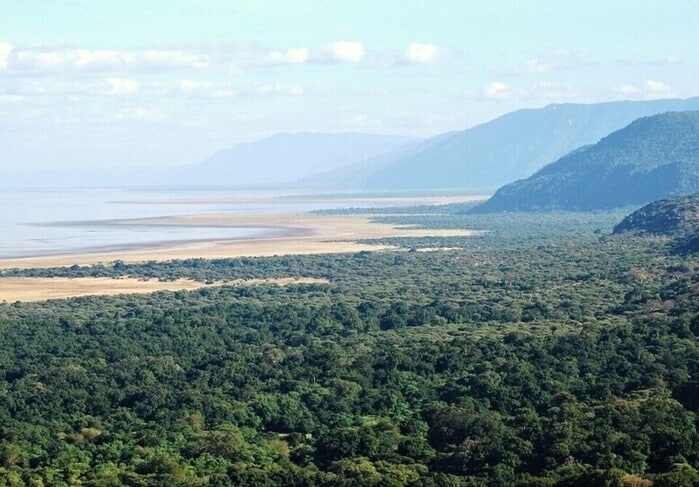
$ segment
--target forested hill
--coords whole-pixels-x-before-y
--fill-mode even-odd
[[[641,205],[670,196],[686,195],[699,191],[699,111],[686,112],[672,112],[638,119],[626,127],[607,136],[594,145],[581,148],[548,165],[526,180],[521,180],[500,188],[491,199],[473,210],[476,214],[504,211],[534,211],[551,210],[582,211]]]
[[[690,234],[699,231],[699,193],[688,196],[665,199],[653,202],[639,209],[628,216],[614,228],[614,233],[635,232],[670,235],[683,234]]]
[[[660,200],[646,205],[628,216],[613,229],[615,234],[631,232],[665,235],[672,237],[676,242],[676,249],[683,253],[699,251],[699,193],[688,196]]]
[[[327,172],[307,182],[323,186],[334,185],[367,189],[421,189],[454,188],[473,190],[493,190],[500,186],[529,176],[545,165],[581,146],[594,143],[611,132],[620,129],[640,117],[672,111],[699,110],[699,96],[685,100],[677,99],[642,101],[625,101],[589,104],[553,104],[542,108],[526,109],[508,113],[491,121],[467,129],[438,135],[420,142],[407,150],[402,148],[381,158],[372,159],[343,170]]]

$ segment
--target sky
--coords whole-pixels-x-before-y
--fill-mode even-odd
[[[513,110],[566,102],[587,103],[627,99],[684,98],[699,95],[699,11],[694,0],[457,0],[197,0],[119,0],[0,0],[0,170],[61,170],[116,167],[166,167],[199,162],[217,150],[277,133],[350,131],[426,137],[479,124]]]

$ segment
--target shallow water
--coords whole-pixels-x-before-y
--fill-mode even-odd
[[[279,229],[263,228],[200,227],[108,225],[109,220],[234,212],[255,213],[286,211],[303,211],[341,206],[341,203],[325,200],[318,201],[281,197],[271,192],[197,191],[182,190],[172,191],[157,191],[109,189],[79,189],[75,190],[0,190],[0,258],[36,256],[150,246],[165,243],[221,239],[239,239],[278,235]]]

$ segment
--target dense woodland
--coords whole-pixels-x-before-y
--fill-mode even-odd
[[[404,247],[400,250],[337,255],[187,261],[8,271],[4,275],[124,275],[218,281],[251,277],[309,276],[327,278],[330,284],[281,286],[219,286],[193,291],[0,304],[0,485],[213,485],[374,485],[457,486],[498,485],[699,486],[699,255],[675,252],[671,238],[609,234],[624,213],[475,216],[450,208],[419,215],[395,214],[376,218],[397,223],[482,229],[486,232],[476,237],[382,240]]]
[[[614,234],[629,232],[644,234],[670,236],[675,244],[674,250],[680,253],[689,254],[699,252],[699,193],[687,196],[665,199],[653,202],[635,211],[623,219],[619,224],[614,227]]]

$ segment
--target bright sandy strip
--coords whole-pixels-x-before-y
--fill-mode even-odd
[[[148,293],[166,290],[170,291],[191,290],[206,287],[226,285],[245,286],[264,284],[286,285],[295,284],[327,283],[327,280],[306,277],[292,278],[236,280],[225,282],[217,282],[210,284],[184,279],[172,281],[161,281],[154,279],[146,280],[128,277],[120,278],[97,277],[63,278],[0,278],[0,301],[12,302],[19,301],[27,302],[85,296],[108,296],[121,294]]]
[[[247,227],[265,227],[288,229],[291,236],[253,239],[204,241],[185,243],[166,243],[158,246],[97,253],[85,253],[4,259],[0,259],[0,268],[23,268],[80,265],[112,262],[119,259],[126,262],[159,261],[190,258],[216,258],[356,252],[364,250],[383,250],[391,247],[357,243],[357,240],[389,237],[462,236],[478,235],[479,231],[467,230],[438,230],[395,227],[388,224],[371,223],[369,216],[320,215],[307,213],[275,213],[271,214],[226,214],[196,215],[166,218],[124,220],[108,223],[115,225],[171,225],[192,227],[192,239],[196,239],[196,226]]]

